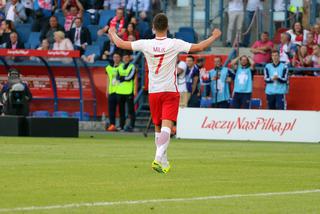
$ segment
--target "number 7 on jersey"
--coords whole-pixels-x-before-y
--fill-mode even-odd
[[[157,70],[156,68],[155,74],[158,74],[163,61],[165,54],[157,54],[159,55],[154,55],[155,58],[160,58],[159,61],[158,65],[157,66]]]

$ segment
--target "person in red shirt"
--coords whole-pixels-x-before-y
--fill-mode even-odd
[[[74,25],[74,20],[77,18],[82,18],[84,9],[82,5],[79,0],[75,0],[76,4],[77,5],[72,5],[71,2],[71,0],[66,0],[62,8],[65,18],[65,22],[64,27],[66,32],[68,32],[72,27],[76,27],[72,25]]]
[[[129,41],[128,37],[130,36],[134,36],[135,40],[139,40],[140,38],[139,32],[136,29],[135,25],[133,23],[129,23],[125,32],[123,35],[123,40],[125,41]]]
[[[291,37],[291,42],[298,45],[301,45],[306,43],[307,33],[308,35],[309,31],[304,29],[301,23],[299,22],[295,22],[292,27],[292,29],[288,30],[287,33],[289,33]]]
[[[311,33],[309,33],[307,34],[306,45],[308,55],[312,55],[313,51],[313,46],[315,45],[314,40],[314,35]]]
[[[116,11],[116,16],[112,18],[109,20],[107,25],[98,31],[98,35],[101,36],[104,34],[108,34],[107,33],[109,29],[110,28],[115,28],[118,36],[121,37],[123,36],[126,31],[127,24],[125,20],[124,13],[124,9],[122,8],[118,8]]]
[[[298,51],[296,55],[294,57],[292,63],[293,67],[312,67],[312,56],[313,48],[312,46],[312,51],[310,55],[308,52],[307,46],[301,46]]]
[[[263,32],[261,35],[261,39],[255,42],[252,47],[250,51],[254,54],[253,59],[255,63],[257,66],[262,65],[263,65],[270,62],[271,60],[271,50],[272,50],[274,46],[272,41],[269,40],[269,33],[267,32]]]

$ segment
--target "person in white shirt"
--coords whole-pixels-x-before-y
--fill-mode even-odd
[[[148,13],[150,10],[150,0],[129,0],[127,4],[126,9],[128,10],[129,14],[130,17],[134,16],[137,12],[142,20],[146,20],[147,18]]]
[[[182,61],[180,61],[177,66],[177,74],[178,90],[180,94],[180,99],[179,106],[182,107],[187,107],[188,101],[188,92],[186,84],[186,74],[187,66],[186,62]]]
[[[54,38],[55,42],[54,42],[52,50],[74,50],[74,48],[72,43],[69,38],[65,38],[65,36],[64,32],[60,31],[56,31],[55,33],[54,31]],[[51,61],[61,61],[65,63],[71,62],[72,59],[70,58],[50,58]]]
[[[244,17],[244,5],[243,1],[245,0],[231,0],[229,1],[228,10],[228,24],[227,39],[226,44],[227,42],[227,46],[231,47],[233,31],[236,30],[236,33],[240,33],[240,43],[241,41],[241,36],[243,23]]]
[[[166,173],[169,171],[170,167],[167,157],[167,149],[170,142],[170,138],[171,130],[175,121],[176,121],[179,107],[179,94],[177,86],[176,65],[178,54],[181,52],[197,52],[205,50],[207,48],[216,40],[221,36],[221,31],[217,29],[213,30],[212,35],[207,39],[197,44],[188,43],[179,39],[173,39],[167,38],[168,26],[168,19],[166,15],[162,13],[155,15],[153,22],[153,28],[157,38],[148,40],[146,39],[133,42],[127,41],[123,41],[117,34],[115,28],[111,28],[109,31],[109,35],[118,48],[136,51],[142,51],[146,58],[149,70],[149,101],[153,122],[155,125],[155,134],[156,152],[155,159],[152,163],[152,168],[159,173]]]
[[[248,0],[246,8],[245,19],[245,30],[246,32],[249,28],[251,23],[252,23],[255,12],[257,12],[256,16],[257,16],[261,17],[261,12],[263,9],[263,4],[264,0]],[[245,47],[249,47],[250,45],[251,33],[251,29],[244,37],[243,44]]]

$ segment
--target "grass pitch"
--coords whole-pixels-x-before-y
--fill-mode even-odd
[[[172,140],[169,150],[169,156],[172,166],[171,171],[167,174],[159,174],[151,170],[151,163],[154,157],[154,148],[153,137],[145,138],[134,135],[94,135],[93,138],[85,134],[78,139],[38,138],[0,138],[0,212],[15,213],[134,213],[142,214],[147,213],[293,213],[320,213],[320,192],[301,194],[258,196],[193,200],[194,197],[218,196],[227,195],[301,191],[320,189],[320,144],[241,142],[198,141],[188,140]],[[177,198],[188,198],[192,200],[137,203],[133,204],[122,204],[123,201],[134,201],[158,199],[175,199]],[[120,204],[113,204],[101,206],[76,206],[82,203],[92,202],[120,202]],[[15,211],[14,208],[33,207],[40,208],[21,211]],[[54,209],[41,208],[52,205],[59,205]],[[67,204],[76,204],[72,207],[61,208]]]

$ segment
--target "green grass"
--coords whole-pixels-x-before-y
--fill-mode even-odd
[[[320,189],[320,144],[279,143],[198,141],[186,140],[173,140],[169,149],[169,157],[172,164],[172,170],[166,175],[154,173],[151,169],[151,163],[154,157],[154,148],[153,137],[145,138],[133,135],[123,136],[119,135],[95,135],[93,139],[87,134],[78,139],[38,138],[0,138],[0,208],[11,208],[37,206],[61,205],[73,203],[159,199],[166,198],[186,198],[207,196],[272,192],[281,192]],[[169,202],[126,205],[116,205],[100,207],[86,207],[33,211],[28,213],[146,213],[293,213],[320,213],[320,193],[311,193],[307,194],[233,198],[183,202]]]

